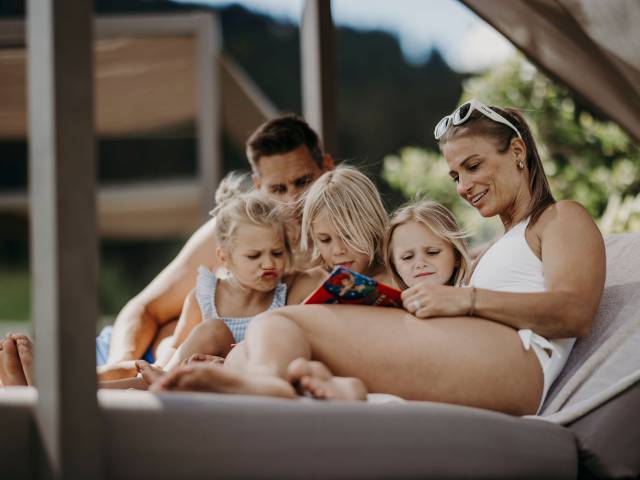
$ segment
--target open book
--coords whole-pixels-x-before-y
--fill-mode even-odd
[[[330,273],[328,278],[305,300],[303,304],[354,304],[402,308],[401,291],[381,283],[374,279],[352,271],[339,265]]]

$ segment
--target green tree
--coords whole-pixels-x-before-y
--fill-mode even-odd
[[[486,73],[465,80],[461,102],[475,97],[488,104],[512,106],[522,111],[534,131],[552,189],[557,199],[569,198],[581,202],[598,221],[604,233],[640,230],[640,145],[632,139],[616,124],[599,118],[575,100],[568,89],[555,83],[518,55]],[[477,225],[477,220],[456,196],[439,153],[405,148],[399,155],[386,157],[384,168],[385,178],[408,198],[422,192],[430,197],[447,205],[470,227]],[[491,230],[485,227],[483,237]]]

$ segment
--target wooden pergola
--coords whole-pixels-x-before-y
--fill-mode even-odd
[[[214,190],[221,173],[219,132],[223,129],[241,150],[248,134],[267,119],[277,115],[277,110],[239,66],[221,51],[221,32],[215,15],[203,12],[166,15],[121,15],[94,18],[93,67],[95,134],[102,138],[159,136],[177,129],[188,130],[195,124],[198,162],[198,178],[191,180],[171,180],[117,184],[99,187],[97,194],[98,225],[101,236],[128,238],[186,236],[198,227],[210,209]],[[23,20],[0,20],[0,116],[0,140],[25,139],[27,135],[26,28]],[[27,216],[29,203],[27,192],[0,193],[0,211]]]

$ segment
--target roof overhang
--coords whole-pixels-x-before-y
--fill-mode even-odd
[[[640,140],[640,27],[640,2],[633,0],[604,1],[600,0],[514,0],[506,1],[460,0],[506,37],[532,61],[548,74],[566,85],[585,103],[604,116],[616,122],[637,140]]]

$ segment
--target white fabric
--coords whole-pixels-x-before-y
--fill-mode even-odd
[[[516,225],[490,247],[480,259],[471,277],[469,284],[473,287],[495,291],[523,293],[532,292],[542,292],[546,290],[542,263],[531,250],[525,238],[526,229],[529,223],[528,219]],[[569,338],[549,340],[528,329],[522,329],[517,332],[525,350],[532,349],[539,361],[543,372],[544,384],[539,411],[553,382],[558,376],[567,361],[572,348],[575,342],[575,338]]]

